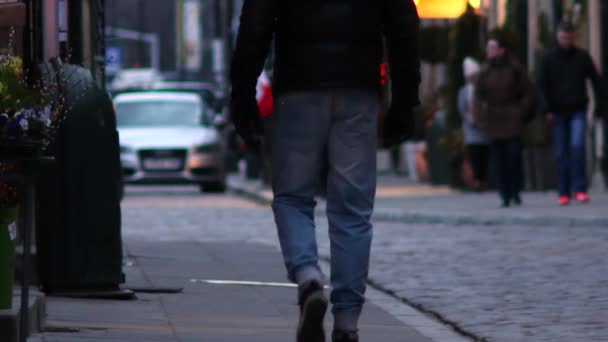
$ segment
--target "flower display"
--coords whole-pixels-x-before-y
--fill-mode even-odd
[[[29,86],[26,81],[22,60],[17,57],[0,55],[0,157],[22,157],[43,151],[45,147],[49,145],[55,135],[56,127],[59,123],[60,113],[64,112],[63,108],[59,105],[60,99],[49,96],[50,92],[39,86]],[[17,188],[12,182],[0,181],[0,208],[11,208],[17,206]],[[0,162],[0,174],[19,173],[18,165],[6,159]]]
[[[53,101],[47,101],[42,90],[27,86],[24,77],[23,63],[19,57],[0,56],[0,144],[6,145],[33,144],[38,144],[42,147],[47,146],[52,137],[53,125]]]

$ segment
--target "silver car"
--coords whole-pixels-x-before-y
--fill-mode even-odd
[[[199,94],[187,92],[146,91],[120,94],[114,98],[119,136],[122,167],[125,183],[195,183],[200,185],[202,191],[213,192],[225,192],[225,175],[224,160],[225,146],[221,134],[213,124],[214,115],[213,110],[209,109]]]

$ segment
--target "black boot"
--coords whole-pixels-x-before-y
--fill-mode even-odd
[[[517,206],[521,206],[523,202],[522,201],[521,196],[522,195],[519,194],[515,195],[513,199],[513,203]]]
[[[325,337],[323,325],[324,321],[324,317],[328,306],[328,301],[323,291],[323,286],[316,281],[310,281],[299,286],[299,295],[300,317],[297,333],[297,342],[325,342]]]
[[[332,336],[332,342],[358,342],[359,340],[357,331],[352,331],[348,332],[336,330],[334,330]]]

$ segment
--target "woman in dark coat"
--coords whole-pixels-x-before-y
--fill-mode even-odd
[[[494,170],[503,207],[509,207],[511,203],[520,205],[522,200],[520,194],[522,186],[521,174],[522,144],[521,138],[525,121],[531,112],[531,87],[527,72],[522,65],[518,63],[508,50],[503,39],[496,36],[488,40],[486,50],[487,60],[482,67],[476,86],[474,117],[476,125],[482,130],[490,143],[491,164]]]

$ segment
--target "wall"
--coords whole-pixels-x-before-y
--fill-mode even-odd
[[[0,54],[7,54],[9,53],[17,55],[22,55],[23,51],[23,27],[25,24],[25,5],[22,3],[12,3],[8,4],[0,4]]]

